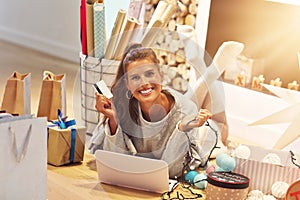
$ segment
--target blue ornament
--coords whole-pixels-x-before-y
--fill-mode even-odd
[[[216,157],[216,164],[221,167],[223,162],[225,161],[223,160],[225,160],[229,157],[231,157],[229,155],[225,153],[220,153],[222,154],[218,154]]]
[[[215,171],[218,172],[223,172],[226,171],[222,168],[218,166],[217,166]]]
[[[207,184],[207,180],[206,182],[207,176],[204,174],[197,174],[194,178],[193,182],[194,182],[195,187],[199,188],[200,189],[205,189]]]
[[[185,176],[185,180],[191,184],[193,184],[194,177],[199,173],[194,170],[192,170],[188,172],[187,173]]]
[[[229,158],[222,160],[221,166],[218,167],[222,167],[220,168],[225,169],[223,170],[229,172],[231,171],[236,167],[236,163],[235,159],[229,156],[227,157]]]

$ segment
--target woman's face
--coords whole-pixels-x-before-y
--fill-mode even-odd
[[[163,79],[163,75],[160,72],[157,66],[149,59],[143,59],[141,60],[135,61],[131,63],[127,66],[127,87],[132,93],[135,98],[141,103],[154,103],[161,94],[162,87],[161,84]]]

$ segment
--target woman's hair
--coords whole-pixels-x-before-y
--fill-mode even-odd
[[[119,81],[125,81],[127,69],[126,69],[129,64],[135,61],[146,59],[148,59],[152,61],[153,63],[158,65],[159,64],[159,60],[157,58],[156,53],[152,50],[154,49],[142,47],[143,46],[139,43],[134,43],[129,45],[128,45],[124,52],[118,68],[116,77],[114,82],[112,86],[112,90],[114,88]]]
[[[129,120],[133,122],[137,125],[139,125],[138,114],[138,101],[133,97],[129,99],[126,97],[126,93],[128,93],[128,90],[126,86],[127,72],[127,68],[130,63],[144,59],[148,59],[159,67],[159,61],[157,58],[156,54],[153,49],[149,48],[142,47],[142,44],[135,43],[128,46],[125,50],[119,65],[118,68],[116,77],[112,85],[111,89],[114,96],[113,101],[114,105],[115,105],[119,122],[122,128],[122,123],[124,120],[128,122],[128,112],[129,112],[131,120]]]

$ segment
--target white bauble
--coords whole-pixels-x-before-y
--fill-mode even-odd
[[[276,200],[276,198],[274,196],[270,195],[264,195],[263,198],[263,200]]]
[[[262,162],[267,163],[273,164],[282,165],[280,157],[276,154],[274,153],[270,153],[268,154],[263,158]]]
[[[263,200],[263,196],[264,196],[263,192],[259,190],[252,190],[248,193],[247,197],[247,200]]]
[[[289,187],[289,186],[290,185],[285,182],[278,181],[276,182],[272,185],[271,192],[272,190],[272,195],[276,197],[277,198],[284,198],[286,195],[286,193]]]
[[[249,147],[245,145],[239,145],[234,151],[234,156],[238,158],[246,159],[250,159],[249,158],[251,154],[251,151]]]

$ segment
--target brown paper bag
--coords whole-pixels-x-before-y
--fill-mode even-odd
[[[73,126],[73,128],[68,127],[70,128],[65,129],[61,129],[57,126],[53,127],[48,128],[48,163],[57,166],[59,166],[71,163],[77,163],[82,161],[84,156],[86,128],[81,126]],[[75,133],[76,134],[72,135],[72,130],[72,128]],[[72,138],[74,142],[72,145]]]
[[[53,120],[57,119],[57,110],[60,109],[65,115],[66,111],[66,91],[65,74],[55,75],[51,72],[45,70],[40,96],[38,110],[37,115],[38,117],[45,116],[49,119],[47,120]]]
[[[31,78],[31,73],[19,74],[21,73],[15,72],[8,78],[5,89],[5,91],[2,103],[1,109],[6,111],[8,113],[22,115],[27,114],[31,114],[31,94],[30,90]]]

